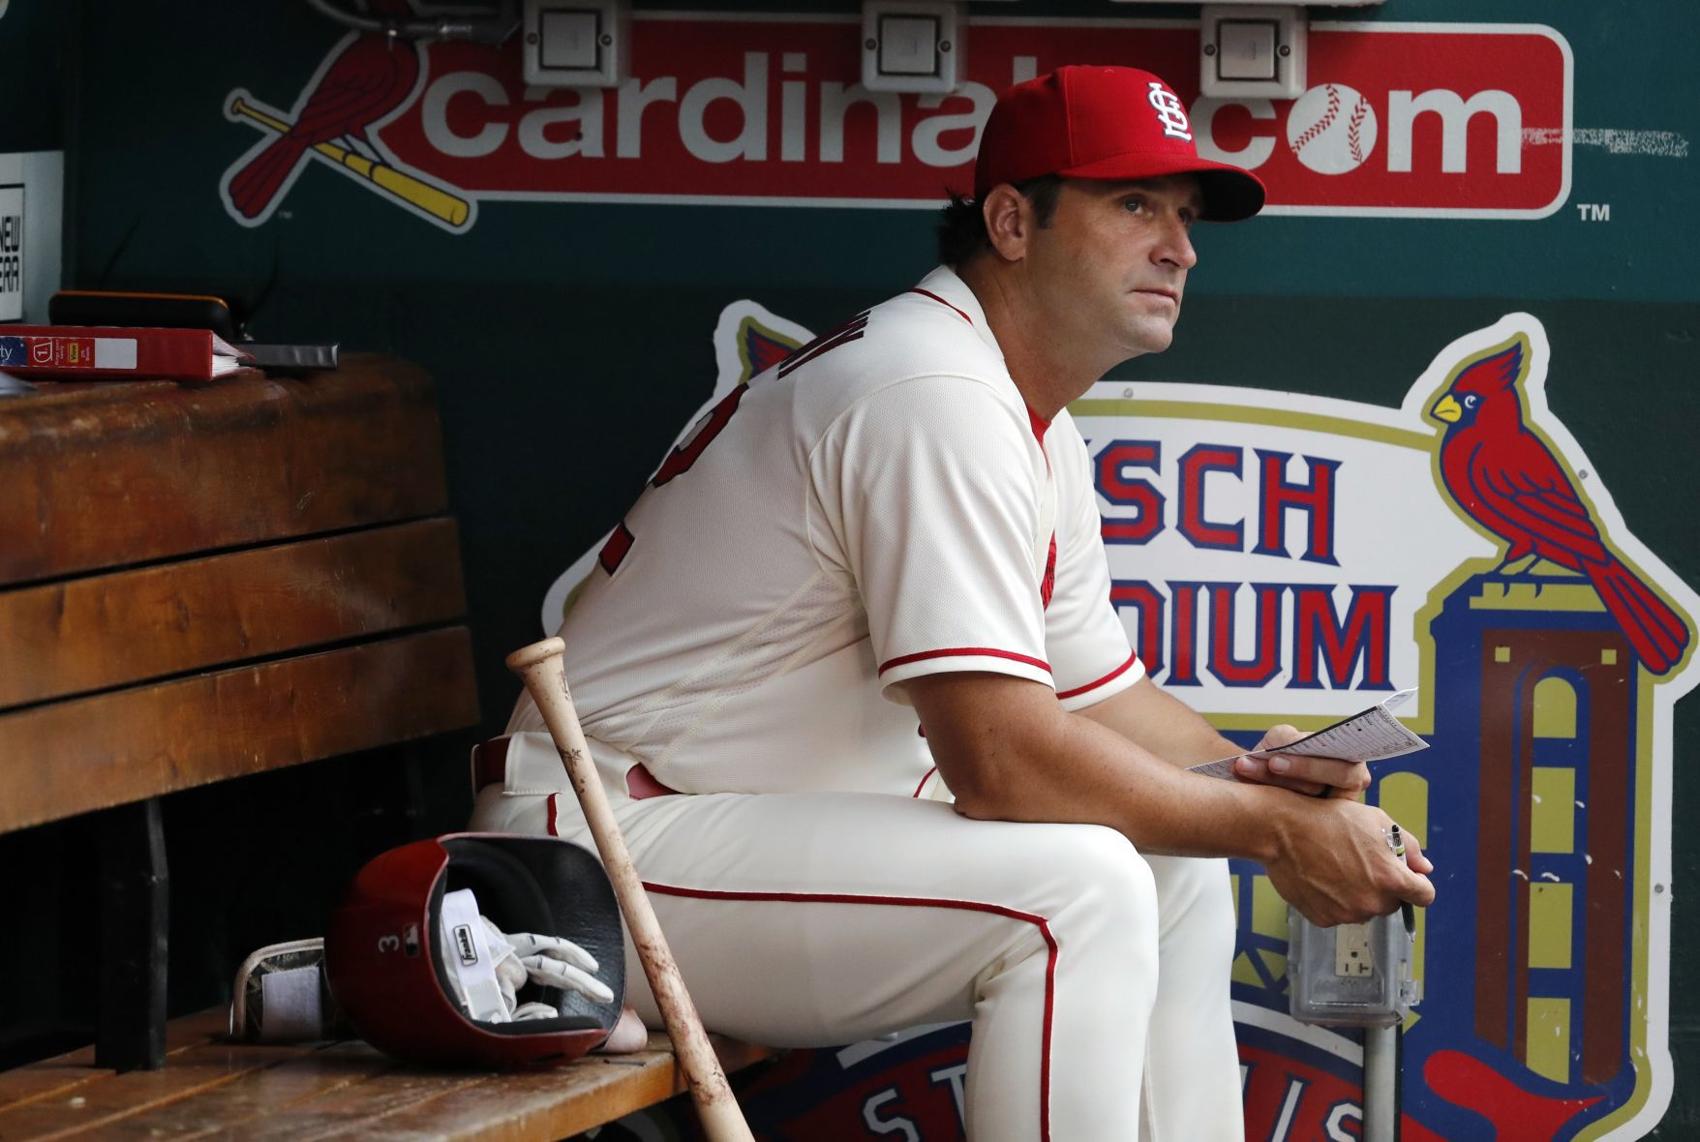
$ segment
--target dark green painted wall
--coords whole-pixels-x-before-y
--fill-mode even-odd
[[[745,296],[819,329],[909,283],[931,266],[931,218],[916,211],[485,203],[470,236],[452,237],[321,170],[308,170],[275,218],[254,231],[232,224],[217,198],[220,173],[252,143],[253,131],[222,118],[221,99],[238,86],[286,106],[341,32],[299,2],[84,3],[80,20],[59,17],[57,5],[16,0],[0,25],[1,147],[51,145],[66,111],[76,240],[70,275],[78,287],[210,288],[256,303],[251,329],[260,340],[327,339],[418,359],[437,376],[474,619],[487,728],[498,729],[516,690],[499,665],[503,652],[536,636],[538,600],[552,577],[618,517],[682,422],[713,386],[710,334],[723,304]],[[1601,145],[1576,146],[1570,203],[1546,220],[1517,222],[1266,218],[1244,227],[1205,231],[1176,348],[1117,371],[1141,379],[1208,380],[1394,404],[1440,346],[1517,308],[1544,321],[1553,342],[1550,406],[1592,458],[1632,531],[1689,583],[1700,583],[1700,530],[1692,504],[1700,465],[1689,443],[1700,423],[1700,173],[1693,158],[1614,153]],[[1700,134],[1700,6],[1677,0],[1390,0],[1351,19],[1549,23],[1573,48],[1576,127]],[[1700,849],[1678,829],[1670,1034],[1679,1073],[1700,1071],[1700,998],[1686,985],[1700,967],[1700,912],[1687,897]],[[1677,709],[1674,820],[1700,812],[1700,784],[1691,771],[1700,740],[1700,705]],[[427,769],[428,828],[454,827],[466,804],[458,764],[445,756]],[[1028,1],[975,8],[1003,15],[1188,16],[1197,10]],[[1680,1081],[1663,1137],[1700,1131],[1700,1093]],[[1611,222],[1582,222],[1574,203],[1610,203]],[[742,4],[742,9],[855,11],[844,2],[827,5]],[[45,90],[61,80],[63,55],[78,61],[74,79],[55,100]],[[552,492],[526,491],[540,473]]]
[[[10,4],[0,22],[0,113],[0,149],[6,152],[57,149],[64,145],[64,120],[67,110],[69,5],[49,0],[22,0]]]

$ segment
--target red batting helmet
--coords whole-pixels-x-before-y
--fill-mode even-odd
[[[362,868],[333,917],[325,940],[326,972],[336,1000],[365,1039],[387,1053],[409,1061],[505,1069],[550,1065],[574,1059],[603,1042],[619,1018],[624,987],[624,944],[621,918],[611,885],[596,858],[581,847],[557,838],[485,834],[450,834],[391,849]],[[559,1018],[497,1023],[475,1021],[463,1011],[450,988],[439,917],[444,893],[470,887],[483,913],[502,931],[555,935],[576,943],[599,962],[599,977],[614,992],[612,1001],[600,1004],[576,992],[533,987],[521,996],[543,1000],[561,1012]]]

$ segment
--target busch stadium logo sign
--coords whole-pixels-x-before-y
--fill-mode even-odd
[[[1538,25],[1331,23],[1311,24],[1307,90],[1295,101],[1198,95],[1199,30],[1193,21],[974,19],[965,82],[950,96],[876,93],[860,87],[860,37],[857,17],[637,12],[631,30],[634,74],[610,90],[524,86],[518,42],[497,48],[463,42],[392,43],[378,33],[347,35],[332,47],[290,103],[234,89],[223,103],[226,118],[260,134],[221,179],[226,212],[244,226],[264,223],[308,167],[323,164],[452,233],[467,231],[485,201],[622,201],[935,207],[949,188],[968,191],[981,128],[1000,89],[1066,63],[1130,64],[1156,71],[1173,82],[1180,102],[1161,109],[1203,155],[1253,168],[1269,185],[1269,213],[1538,218],[1562,207],[1569,193],[1572,55],[1559,33]]]
[[[1638,1138],[1663,1116],[1673,1081],[1667,1041],[1672,706],[1695,684],[1690,666],[1696,595],[1631,534],[1579,446],[1546,405],[1550,348],[1539,320],[1515,313],[1442,349],[1397,409],[1268,391],[1190,385],[1101,383],[1071,408],[1093,455],[1115,603],[1152,675],[1248,744],[1275,720],[1315,728],[1376,702],[1395,686],[1419,685],[1419,708],[1404,720],[1434,748],[1376,765],[1370,797],[1422,838],[1437,864],[1437,904],[1419,916],[1417,967],[1426,995],[1405,1026],[1402,1137],[1417,1142],[1478,1138]],[[1300,1024],[1287,1017],[1287,909],[1256,864],[1234,862],[1240,933],[1232,977],[1248,1137],[1273,1142],[1362,1137],[1361,1047],[1356,1035]],[[795,1052],[742,1096],[754,1126],[775,1137],[886,1136],[928,1141],[959,1138],[968,1030],[955,1024],[829,1051]],[[748,301],[726,308],[714,336],[720,379],[702,411],[809,340],[810,332]],[[544,602],[543,628],[556,630],[571,586],[591,569],[598,543],[563,575]]]
[[[1660,1118],[1671,1084],[1665,1034],[1670,710],[1686,689],[1695,595],[1631,536],[1578,446],[1546,406],[1549,345],[1537,319],[1518,313],[1445,347],[1395,410],[1319,398],[1202,386],[1102,384],[1071,408],[1094,452],[1115,601],[1155,679],[1248,740],[1276,719],[1313,727],[1365,706],[1396,685],[1420,685],[1420,711],[1406,719],[1434,748],[1377,765],[1370,797],[1424,838],[1439,867],[1437,904],[1420,920],[1418,951],[1427,996],[1406,1028],[1403,1078],[1406,1139],[1636,1137]],[[1361,1049],[1355,1038],[1297,1024],[1286,1017],[1286,909],[1255,865],[1236,866],[1241,941],[1233,974],[1250,1138],[1358,1138]]]

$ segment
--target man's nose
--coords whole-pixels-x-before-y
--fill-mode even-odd
[[[1190,240],[1190,233],[1185,223],[1177,217],[1170,220],[1165,229],[1163,238],[1152,250],[1152,260],[1162,264],[1171,265],[1184,270],[1192,268],[1198,262],[1197,254]]]

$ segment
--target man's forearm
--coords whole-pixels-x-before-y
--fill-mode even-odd
[[[1108,725],[1086,715],[1063,712],[1048,695],[1011,680],[989,680],[982,689],[942,680],[931,684],[939,692],[919,703],[936,711],[926,721],[929,743],[962,813],[984,819],[1093,823],[1115,827],[1144,851],[1198,856],[1240,856],[1263,860],[1273,857],[1294,800],[1277,789],[1219,781],[1188,773],[1119,727],[1122,720],[1161,722],[1166,729],[1142,736],[1168,751],[1203,755],[1189,760],[1204,760],[1234,749],[1182,704],[1165,700],[1128,702]]]
[[[1404,862],[1392,860],[1382,832],[1390,822],[1381,810],[1347,797],[1297,796],[1283,788],[1241,781],[1221,781],[1186,772],[1134,739],[1149,739],[1178,760],[1198,760],[1234,749],[1164,702],[1148,707],[1163,728],[1126,734],[1114,726],[1152,700],[1143,693],[1095,714],[1113,724],[1063,710],[1047,687],[1009,676],[960,674],[925,677],[907,684],[940,772],[955,793],[957,810],[969,817],[1015,821],[1095,823],[1115,828],[1146,853],[1254,858],[1265,866],[1277,890],[1317,924],[1355,922],[1390,911],[1401,899],[1423,905],[1433,898],[1433,886]]]
[[[1179,718],[1170,727],[1172,734],[1158,736],[1158,745],[1170,747],[1162,755],[1116,728],[1082,715],[1072,715],[1059,742],[1075,773],[1065,778],[1057,793],[1064,798],[1080,777],[1100,773],[1113,819],[1109,822],[1144,851],[1178,855],[1242,857],[1264,861],[1274,857],[1291,799],[1277,789],[1216,780],[1184,772],[1184,765],[1230,753],[1236,748],[1198,719],[1204,733]]]
[[[1205,719],[1183,702],[1162,690],[1147,678],[1105,701],[1078,711],[1080,715],[1112,730],[1173,765],[1181,768],[1232,755],[1240,748],[1217,732]]]

